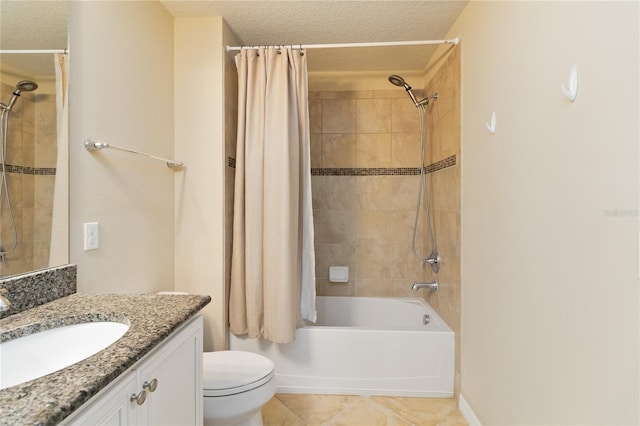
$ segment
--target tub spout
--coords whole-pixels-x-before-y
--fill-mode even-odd
[[[425,283],[415,282],[412,287],[412,291],[416,291],[422,288],[427,288],[433,291],[437,291],[438,289],[438,285],[439,285],[437,280],[433,280],[435,281]]]

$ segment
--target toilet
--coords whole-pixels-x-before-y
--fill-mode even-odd
[[[261,355],[249,352],[237,351],[218,351],[203,353],[203,395],[204,425],[228,425],[259,426],[263,425],[261,412],[262,406],[268,402],[274,395],[276,391],[276,383],[273,362]]]
[[[263,426],[261,408],[274,396],[277,387],[274,370],[274,363],[266,357],[251,352],[224,350],[226,351],[203,352],[202,380],[203,386],[203,417],[205,426]],[[161,292],[157,294],[188,294],[179,292]]]

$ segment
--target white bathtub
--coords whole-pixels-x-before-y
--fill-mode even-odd
[[[260,339],[251,339],[230,335],[230,349],[260,353],[274,361],[279,392],[290,393],[376,395],[396,396],[452,397],[454,381],[454,333],[422,298],[384,298],[319,296],[317,300],[318,324],[297,329],[295,342],[287,344],[276,344]],[[426,314],[429,318],[428,324],[423,324]]]

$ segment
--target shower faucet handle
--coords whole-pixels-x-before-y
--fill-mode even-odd
[[[438,273],[439,271],[440,266],[441,258],[438,251],[434,249],[429,256],[429,257],[423,259],[422,262],[422,269],[424,269],[426,264],[430,264],[433,271],[433,272]]]

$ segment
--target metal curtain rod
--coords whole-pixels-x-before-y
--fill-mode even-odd
[[[0,50],[0,54],[47,54],[64,53],[68,53],[68,49],[56,49],[24,50],[13,50],[10,49],[6,50]]]
[[[408,41],[382,42],[347,43],[327,44],[292,45],[293,48],[307,49],[345,48],[362,47],[385,47],[402,46],[421,45],[452,44],[457,45],[459,41],[459,37],[454,39],[434,40]],[[238,51],[244,49],[254,48],[257,46],[230,46],[226,45],[226,51]]]
[[[167,167],[171,168],[178,167],[182,167],[185,165],[181,162],[156,156],[142,152],[131,149],[118,146],[98,141],[92,140],[86,140],[84,143],[85,148],[90,152],[108,148],[110,148],[127,152],[140,155],[157,160],[162,161],[166,163]]]

